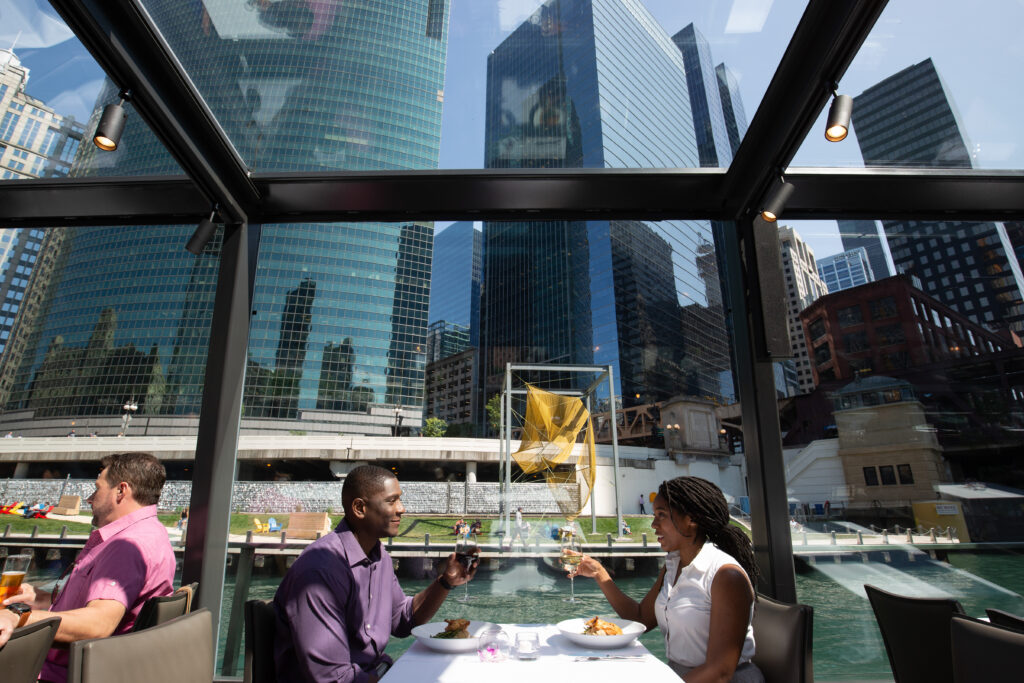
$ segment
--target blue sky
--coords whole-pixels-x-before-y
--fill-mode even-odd
[[[840,85],[840,91],[854,95],[901,69],[931,56],[958,107],[979,168],[1024,169],[1024,151],[1017,123],[1020,110],[1020,67],[1024,51],[1018,33],[1024,22],[1024,0],[1008,0],[967,3],[951,0],[892,0]],[[644,4],[669,35],[693,21],[709,41],[715,62],[726,62],[738,78],[748,118],[752,118],[805,5],[795,0],[643,0]],[[483,159],[483,117],[486,57],[497,44],[540,6],[542,0],[452,0],[440,166],[444,168],[481,168]],[[40,0],[0,0],[0,48],[15,45],[15,53],[31,71],[28,91],[61,112],[85,119],[91,111],[102,79],[102,72],[46,2]],[[825,112],[793,162],[795,166],[862,166],[855,134],[839,145],[825,142],[822,132]],[[839,250],[833,221],[798,222],[794,225],[821,257]]]

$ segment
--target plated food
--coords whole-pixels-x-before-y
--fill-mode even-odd
[[[447,639],[464,639],[470,637],[467,628],[471,622],[464,619],[446,619],[447,626],[444,630],[433,635],[432,638]]]
[[[433,650],[441,652],[475,652],[478,646],[480,635],[489,627],[493,626],[491,622],[475,621],[470,621],[463,619],[448,619],[444,621],[423,624],[412,628],[412,635],[425,646]]]
[[[616,624],[602,619],[596,616],[584,623],[583,635],[609,636],[620,635],[623,633],[622,628]]]
[[[646,631],[646,627],[642,623],[623,619],[608,617],[594,617],[588,619],[580,618],[568,619],[557,624],[560,633],[575,644],[592,649],[610,649],[630,646],[636,639]]]

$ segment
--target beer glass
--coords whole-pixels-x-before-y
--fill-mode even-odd
[[[31,560],[31,555],[27,554],[20,554],[16,555],[9,555],[4,559],[2,573],[0,573],[0,601],[18,593],[22,582],[25,576]]]

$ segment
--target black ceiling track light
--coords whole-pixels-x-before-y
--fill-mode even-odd
[[[215,204],[209,216],[202,219],[194,232],[186,244],[185,249],[189,252],[198,256],[213,237],[217,226],[214,221],[218,208]]]
[[[125,101],[130,101],[130,91],[122,90],[119,94],[119,101],[105,106],[93,137],[94,144],[103,151],[116,151],[125,126],[126,115],[123,105]]]

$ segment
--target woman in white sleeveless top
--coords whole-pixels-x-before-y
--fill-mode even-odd
[[[623,593],[614,583],[605,568],[595,559],[585,556],[576,575],[594,577],[611,605],[620,617],[641,622],[651,629],[656,623],[663,631],[669,664],[688,683],[764,683],[763,675],[751,661],[755,648],[751,623],[755,598],[752,582],[757,576],[750,539],[741,530],[729,523],[728,507],[722,492],[713,483],[697,477],[681,477],[662,483],[654,502],[652,527],[662,548],[668,552],[665,567],[648,593],[639,603]]]

